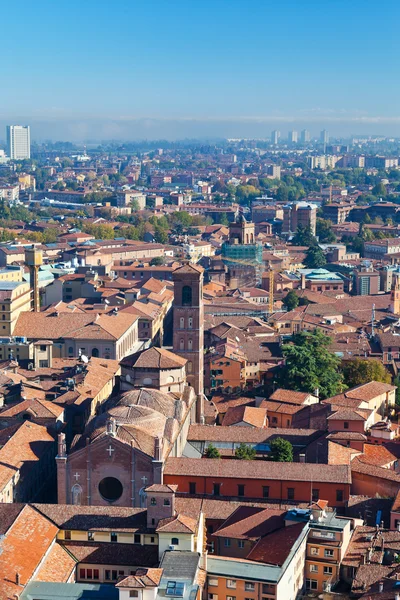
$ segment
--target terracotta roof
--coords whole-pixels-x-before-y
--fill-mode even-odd
[[[124,358],[120,364],[127,367],[165,369],[181,368],[186,365],[187,360],[167,350],[153,346],[153,347],[143,351],[135,353]]]
[[[137,508],[110,506],[82,506],[55,504],[31,504],[35,509],[49,519],[58,527],[62,529],[85,531],[115,531],[134,532],[147,530],[147,518],[145,509]]]
[[[55,543],[48,554],[46,555],[45,559],[35,577],[35,581],[50,582],[56,582],[67,583],[77,564],[77,562],[59,543]]]
[[[351,475],[349,465],[327,465],[307,463],[286,463],[267,461],[256,461],[236,460],[197,459],[187,458],[168,458],[164,472],[168,476],[183,476],[227,478],[254,479],[266,479],[288,481],[307,481],[339,483],[351,483]]]
[[[301,392],[279,388],[270,396],[269,400],[275,400],[281,402],[293,404],[303,404],[312,394],[304,392]]]
[[[363,453],[358,458],[361,462],[372,465],[382,467],[388,465],[397,461],[397,457],[389,451],[386,447],[382,445],[368,444],[364,444]]]
[[[196,533],[197,529],[197,520],[182,514],[177,515],[169,518],[161,519],[158,524],[156,531],[159,533]]]
[[[63,408],[49,401],[35,398],[30,398],[14,404],[6,405],[4,409],[0,413],[0,419],[5,418],[9,418],[24,412],[30,412],[34,417],[43,418],[58,418],[63,412]]]
[[[262,429],[246,427],[221,427],[210,425],[202,425],[192,424],[189,429],[187,441],[208,441],[235,442],[262,443],[277,437],[284,437],[291,440],[294,445],[308,444],[312,438],[321,436],[321,432],[315,429],[269,428]]]
[[[218,537],[253,540],[254,541],[271,532],[284,526],[283,514],[287,511],[276,509],[245,506],[239,506],[228,518],[213,535]]]
[[[242,405],[243,406],[230,407],[225,414],[222,425],[225,426],[235,425],[243,422],[250,426],[257,427],[266,427],[267,410],[264,408],[259,408]]]
[[[282,566],[290,553],[293,547],[307,525],[303,523],[297,523],[297,524],[284,527],[264,537],[256,544],[247,557],[247,559],[268,564]]]
[[[26,505],[8,530],[1,544],[2,550],[0,564],[0,600],[8,600],[23,591],[23,587],[28,583],[44,557],[51,547],[58,531],[56,526],[30,506]],[[20,585],[15,584],[15,573],[20,575]]]
[[[357,457],[352,460],[351,464],[351,468],[352,472],[359,473],[364,475],[368,475],[372,477],[386,480],[395,482],[400,484],[400,474],[395,472],[390,469],[363,462]]]
[[[345,408],[340,408],[336,411],[334,413],[327,417],[327,420],[335,420],[356,421],[366,421],[369,415],[364,413],[368,411],[360,409],[358,411]]]
[[[155,567],[158,563],[158,545],[139,545],[123,543],[101,542],[95,542],[63,541],[61,545],[79,562],[84,562],[88,564],[109,565],[121,565],[149,567]]]
[[[135,588],[158,587],[163,573],[163,569],[157,568],[149,569],[145,569],[141,568],[136,571],[135,575],[130,575],[120,580],[116,585],[117,588]]]

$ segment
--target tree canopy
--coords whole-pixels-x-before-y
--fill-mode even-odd
[[[207,448],[205,452],[205,457],[208,458],[217,459],[221,458],[221,455],[219,451],[214,445],[210,443]]]
[[[270,444],[271,452],[269,456],[272,461],[279,462],[293,462],[293,446],[289,441],[279,437],[273,440]]]
[[[296,233],[292,240],[292,244],[298,246],[309,246],[309,247],[317,245],[317,241],[314,235],[312,234],[310,226],[306,226],[299,225],[297,229]]]
[[[282,350],[285,360],[285,364],[281,371],[280,382],[284,388],[312,393],[318,388],[321,399],[333,396],[343,391],[344,387],[343,376],[340,370],[340,358],[328,350],[332,340],[320,330],[316,328],[313,332],[304,331],[294,335],[292,343],[283,345]]]
[[[304,265],[308,268],[312,269],[321,268],[325,266],[327,261],[324,254],[322,250],[319,246],[311,246],[306,253],[306,257],[304,261]]]
[[[295,292],[292,290],[290,290],[283,300],[283,304],[288,311],[290,311],[296,308],[299,304],[299,299]]]
[[[391,375],[380,361],[375,359],[367,360],[357,358],[343,362],[342,370],[346,386],[353,387],[372,381],[376,381],[391,384]]]
[[[235,458],[245,460],[254,460],[256,456],[256,452],[255,448],[244,443],[241,443],[237,449],[236,447],[235,454]]]

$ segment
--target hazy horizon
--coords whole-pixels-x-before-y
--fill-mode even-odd
[[[0,139],[4,138],[5,124],[30,124],[33,140],[117,140],[248,137],[268,138],[272,129],[279,129],[285,138],[289,129],[309,129],[313,136],[325,127],[332,136],[369,135],[400,136],[400,81],[397,62],[400,46],[397,25],[400,14],[400,3],[390,0],[382,7],[383,21],[377,21],[377,6],[375,0],[336,0],[327,4],[311,0],[300,6],[296,0],[255,0],[247,5],[241,0],[182,0],[137,2],[117,0],[112,4],[89,0],[69,0],[68,9],[49,0],[40,0],[39,6],[25,0],[15,3],[6,3],[2,10],[3,29],[2,34],[3,59],[0,64],[0,79],[3,83],[0,107]]]

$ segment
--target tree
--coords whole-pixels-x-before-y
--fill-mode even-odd
[[[235,458],[243,460],[254,460],[256,456],[256,449],[244,443],[241,443],[237,449],[236,447],[235,454]]]
[[[273,440],[270,444],[271,452],[269,456],[272,461],[279,462],[293,462],[293,446],[289,441],[279,437]]]
[[[393,383],[393,385],[397,386],[396,393],[396,397],[395,402],[397,406],[400,406],[400,376],[398,375],[394,378]]]
[[[205,453],[206,458],[218,459],[221,458],[221,455],[219,451],[214,445],[210,443],[207,448],[206,452]]]
[[[283,345],[282,350],[285,360],[285,364],[280,373],[280,384],[287,389],[312,393],[318,388],[321,399],[327,398],[342,392],[345,387],[343,381],[343,375],[340,369],[340,358],[328,350],[332,340],[319,329],[312,331],[304,331],[294,335],[292,343]]]
[[[164,257],[159,256],[161,257],[156,257],[152,258],[150,262],[150,266],[160,266],[164,265]]]
[[[391,384],[391,377],[388,371],[380,361],[375,359],[367,360],[357,358],[343,362],[342,370],[344,377],[345,384],[349,387],[354,387],[372,381],[376,381]]]
[[[298,246],[309,246],[309,247],[317,245],[317,241],[315,237],[312,233],[310,226],[305,226],[299,225],[297,229],[296,233],[292,240],[292,244]]]
[[[308,268],[312,269],[323,268],[326,264],[326,259],[324,254],[322,250],[319,246],[314,246],[309,248],[306,254],[306,257],[304,261],[304,265]]]
[[[292,290],[288,292],[288,293],[283,300],[283,304],[288,311],[294,310],[299,304],[299,299],[295,292]]]
[[[325,243],[332,243],[336,241],[336,237],[332,229],[332,223],[328,220],[323,219],[321,218],[317,218],[316,229],[316,233],[318,237],[320,242]]]
[[[379,182],[373,187],[372,192],[373,195],[379,197],[384,197],[387,195],[387,191],[385,185],[381,182]]]

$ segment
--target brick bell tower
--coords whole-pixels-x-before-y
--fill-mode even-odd
[[[196,415],[196,422],[201,423],[203,416],[204,395],[203,391],[204,379],[204,317],[203,294],[203,268],[189,262],[175,270],[172,275],[174,286],[173,327],[173,351],[187,360],[186,370],[187,382],[194,390],[197,396]]]
[[[393,282],[390,294],[390,301],[389,312],[398,315],[400,314],[400,278],[399,274],[393,275]]]

